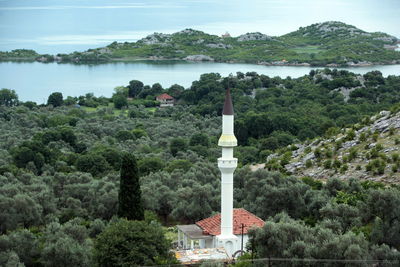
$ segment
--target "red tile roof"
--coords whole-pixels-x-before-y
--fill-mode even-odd
[[[165,93],[162,94],[156,97],[157,100],[171,100],[175,99],[171,96]]]
[[[241,234],[241,225],[244,224],[244,229],[242,233],[247,234],[249,229],[252,227],[261,227],[265,225],[264,221],[255,215],[246,210],[242,208],[233,210],[233,232],[236,236]],[[204,219],[195,223],[203,229],[203,234],[215,235],[219,235],[221,232],[221,216],[222,215],[218,214],[211,217]]]

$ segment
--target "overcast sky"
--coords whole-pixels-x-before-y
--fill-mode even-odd
[[[193,28],[219,35],[227,31],[236,36],[244,33],[257,31],[270,35],[281,35],[313,23],[333,20],[345,22],[367,31],[382,31],[400,37],[400,0],[261,0],[229,1],[195,0],[172,1],[152,0],[148,1],[120,0],[112,1],[94,0],[0,0],[0,50],[12,48],[35,48],[44,52],[54,50],[63,51],[100,46],[107,44],[115,40],[120,41],[133,41],[143,37],[152,32],[163,32],[170,33],[187,28]]]

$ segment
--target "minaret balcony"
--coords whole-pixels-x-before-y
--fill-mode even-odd
[[[225,159],[227,158],[219,158],[218,161],[218,167],[221,168],[233,168],[233,169],[237,167],[238,160],[236,159],[238,158]]]
[[[237,146],[237,140],[235,136],[234,135],[222,134],[218,142],[218,146],[225,147],[233,147]]]

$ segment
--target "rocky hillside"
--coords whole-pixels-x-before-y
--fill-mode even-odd
[[[389,45],[393,45],[399,40],[395,37],[381,32],[377,32],[369,33],[355,27],[341,22],[333,21],[328,22],[320,23],[313,24],[309,26],[300,28],[296,31],[282,36],[282,40],[289,42],[298,43],[306,43],[318,45],[319,44],[328,44],[339,40],[343,41],[347,41],[357,39],[362,39],[367,40],[378,43],[382,42]]]
[[[385,64],[393,64],[400,63],[400,52],[395,51],[398,42],[397,38],[384,33],[369,33],[350,25],[340,22],[325,22],[303,27],[296,31],[279,37],[272,37],[259,32],[247,33],[236,37],[211,35],[198,30],[188,29],[171,34],[155,33],[135,42],[125,42],[121,43],[115,42],[105,47],[69,54],[59,54],[55,56],[45,55],[37,56],[36,60],[44,62],[53,61],[83,63],[112,61],[125,61],[142,59],[153,60],[180,60],[230,62],[242,62],[269,65],[326,65],[330,64],[335,66]],[[12,59],[12,54],[0,53],[0,60]]]
[[[267,163],[253,167],[253,169],[262,168],[285,171],[297,176],[307,176],[322,180],[332,177],[338,177],[343,179],[354,178],[396,184],[400,184],[400,112],[381,111],[378,115],[364,119],[362,123],[354,125],[354,128],[343,129],[338,132],[332,129],[330,137],[318,139],[308,143],[292,145],[285,151],[271,155],[267,159]]]

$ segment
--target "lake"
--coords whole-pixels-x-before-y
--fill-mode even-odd
[[[290,76],[295,78],[309,73],[312,67],[274,66],[266,66],[250,64],[237,64],[202,62],[141,61],[135,62],[123,62],[92,65],[59,64],[55,63],[44,64],[38,62],[30,63],[0,62],[0,88],[6,88],[15,90],[22,101],[34,101],[38,103],[45,103],[52,92],[62,92],[63,96],[79,96],[90,92],[97,96],[111,96],[115,87],[120,85],[127,86],[130,80],[139,80],[146,84],[152,85],[158,81],[164,88],[176,83],[187,88],[204,73],[216,72],[224,76],[240,71],[245,73],[253,71],[273,77],[278,76],[285,77]],[[363,74],[372,70],[380,70],[384,76],[391,75],[400,75],[400,65],[387,65],[383,66],[345,68],[353,72]]]
[[[355,26],[367,31],[382,31],[400,37],[399,16],[400,0],[351,0],[320,1],[310,0],[257,0],[239,1],[181,0],[125,0],[121,1],[101,0],[37,0],[33,1],[21,0],[0,0],[0,51],[22,48],[33,49],[41,53],[58,54],[105,46],[115,41],[121,42],[138,40],[153,32],[173,33],[188,28],[200,30],[213,34],[220,35],[228,31],[233,37],[248,32],[260,32],[270,35],[282,35],[314,23],[326,21],[341,21]],[[217,72],[225,76],[231,73],[254,71],[270,76],[297,77],[309,73],[310,67],[276,67],[242,64],[170,62],[133,62],[129,63],[113,63],[97,65],[46,64],[36,63],[0,63],[0,88],[8,88],[16,90],[22,101],[32,100],[43,104],[51,92],[60,91],[65,95],[78,96],[92,91],[96,96],[111,96],[114,88],[120,85],[127,85],[130,80],[137,79],[149,85],[159,81],[165,88],[175,83],[188,87],[204,73]],[[400,74],[400,66],[379,66],[349,69],[355,72],[364,73],[377,68],[385,75]]]

